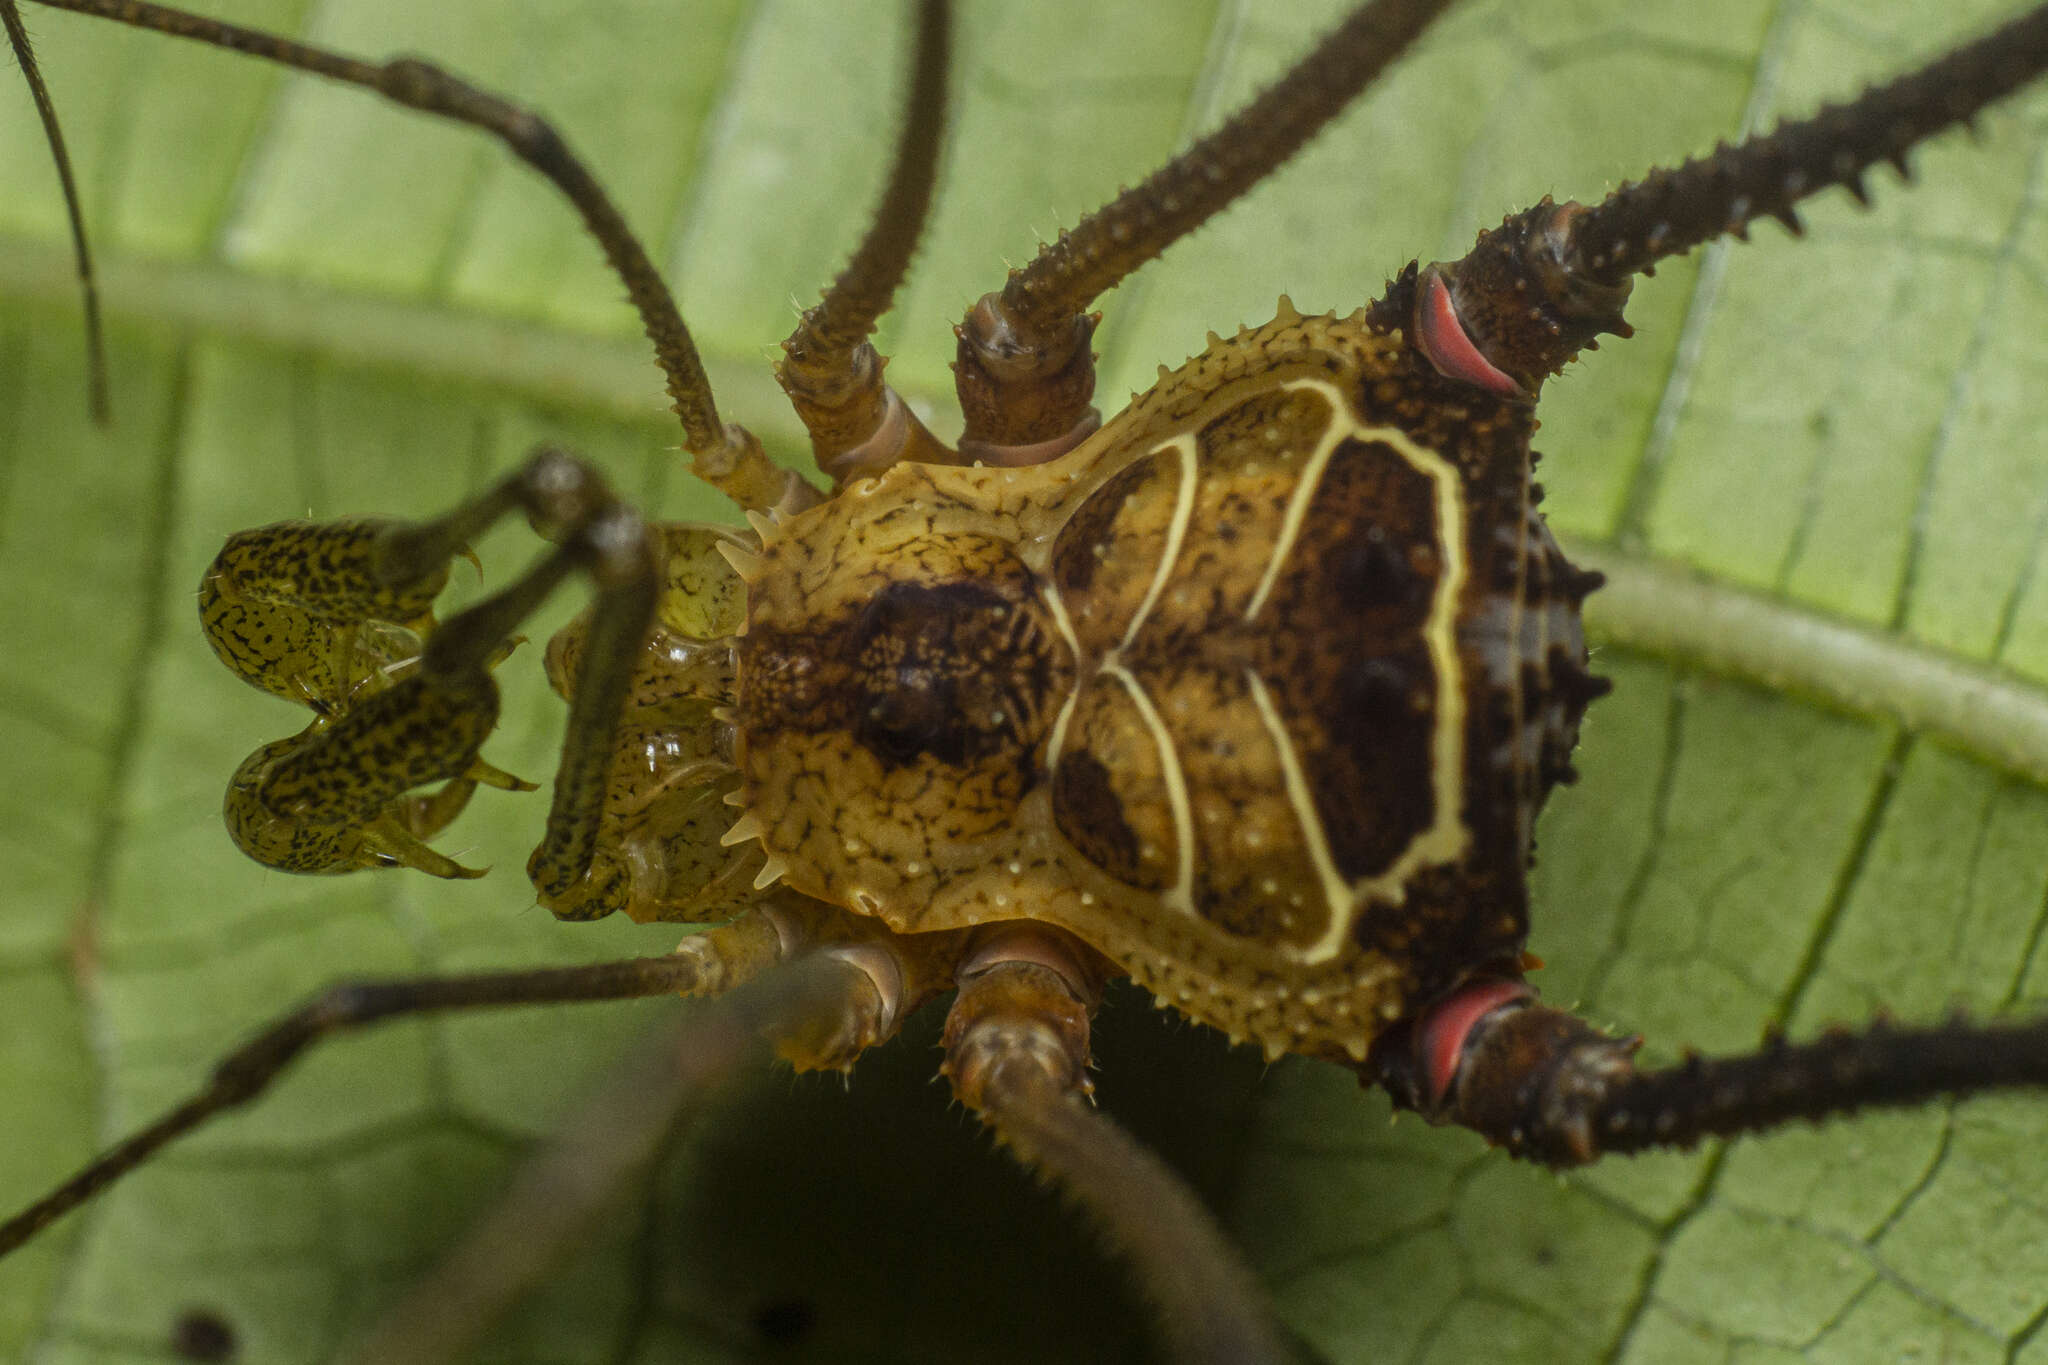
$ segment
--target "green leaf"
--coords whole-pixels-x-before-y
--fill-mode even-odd
[[[594,249],[546,189],[480,138],[188,45],[32,10],[107,270],[116,425],[91,430],[55,180],[24,94],[0,96],[0,732],[12,779],[0,795],[0,1206],[15,1206],[191,1088],[232,1041],[334,977],[590,959],[665,948],[674,930],[552,923],[517,874],[542,818],[538,802],[487,792],[442,846],[498,872],[456,887],[405,874],[294,880],[242,861],[218,828],[219,790],[241,755],[299,720],[228,679],[195,630],[192,587],[227,532],[280,517],[441,508],[544,436],[582,447],[665,517],[716,510],[681,472],[654,373]],[[1914,189],[1880,174],[1871,212],[1829,195],[1798,242],[1774,228],[1659,271],[1630,308],[1638,330],[1551,385],[1542,430],[1552,521],[1617,573],[1602,666],[1619,684],[1587,724],[1580,783],[1546,813],[1533,940],[1547,994],[1647,1038],[1650,1057],[1751,1046],[1765,1025],[2042,1009],[2048,821],[2035,728],[2048,705],[2048,576],[2035,571],[2048,504],[2048,226],[2041,207],[2048,104],[2036,94],[1918,155]],[[1554,1179],[1387,1112],[1345,1076],[1306,1062],[1267,1068],[1120,996],[1099,1025],[1100,1098],[1211,1195],[1297,1329],[1334,1361],[2048,1361],[2048,1104],[2009,1097],[1879,1116]],[[594,1247],[493,1338],[493,1361],[1142,1359],[1145,1319],[1081,1228],[1008,1166],[937,1086],[930,1018],[840,1086],[770,1074],[746,1085]],[[1460,9],[1385,86],[1246,203],[1104,302],[1105,400],[1291,294],[1303,310],[1357,305],[1408,258],[1458,255],[1477,227],[1546,193],[1580,197],[1913,62],[1996,19],[2010,2],[1532,0]],[[161,1362],[181,1313],[219,1312],[253,1363],[318,1361],[384,1308],[649,1018],[648,1005],[401,1025],[323,1049],[250,1112],[219,1122],[0,1267],[0,1359]],[[555,115],[669,263],[730,410],[792,449],[766,356],[857,235],[890,142],[902,30],[893,7],[752,3],[222,0],[212,9],[372,55],[419,50]],[[944,409],[951,320],[1044,237],[1145,172],[1276,71],[1338,6],[987,0],[965,6],[957,117],[933,237],[885,342],[900,385]],[[542,778],[561,723],[528,649],[512,661],[497,763]],[[1963,682],[1991,668],[2003,711],[1975,731]],[[493,582],[532,552],[516,530],[479,547]]]

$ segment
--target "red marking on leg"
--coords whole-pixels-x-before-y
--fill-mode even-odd
[[[1535,997],[1535,991],[1523,982],[1494,979],[1470,983],[1430,1008],[1421,1019],[1417,1034],[1432,1106],[1440,1105],[1452,1084],[1470,1032],[1480,1019],[1501,1006]]]
[[[1422,274],[1416,312],[1417,343],[1440,374],[1506,398],[1527,398],[1517,381],[1491,363],[1474,344],[1458,316],[1449,289],[1437,267],[1431,266]]]

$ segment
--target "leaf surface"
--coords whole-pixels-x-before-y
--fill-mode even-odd
[[[221,836],[220,787],[244,752],[301,722],[220,671],[191,620],[194,583],[226,533],[276,518],[439,509],[546,437],[582,448],[664,517],[718,514],[682,473],[655,374],[593,246],[539,182],[481,139],[216,53],[31,9],[108,273],[116,426],[90,429],[60,205],[25,94],[0,97],[0,739],[13,778],[1,792],[0,1205],[14,1205],[190,1089],[234,1039],[336,977],[571,961],[665,949],[675,930],[552,923],[518,875],[541,804],[488,792],[441,845],[497,873],[459,886],[404,874],[295,880],[247,864]],[[1946,1105],[1552,1178],[1410,1121],[1389,1129],[1384,1102],[1314,1064],[1261,1065],[1120,995],[1100,1024],[1101,1100],[1210,1194],[1300,1333],[1333,1361],[2048,1361],[2048,1106],[2036,1097]],[[2037,572],[2048,505],[2048,226],[2042,191],[2048,103],[2036,94],[1921,153],[1911,191],[1881,173],[1871,212],[1829,196],[1796,242],[1773,226],[1660,271],[1630,306],[1637,329],[1551,385],[1541,436],[1553,523],[1605,559],[1697,569],[1700,583],[1770,604],[1759,653],[1798,651],[1804,621],[1851,621],[1905,657],[1995,668],[2023,709],[2048,707],[2048,578]],[[1545,815],[1534,936],[1547,994],[1648,1039],[1650,1057],[1749,1047],[1764,1027],[2047,1006],[2048,795],[2004,769],[1888,719],[1894,670],[1820,655],[1798,691],[1723,672],[1620,623],[1599,658],[1618,686],[1587,724],[1579,783]],[[1144,1359],[1145,1320],[1085,1234],[1002,1160],[937,1087],[931,1018],[840,1086],[774,1074],[746,1084],[591,1249],[492,1338],[492,1361]],[[1469,6],[1292,167],[1104,303],[1105,402],[1290,294],[1302,310],[1355,307],[1407,259],[1457,256],[1477,227],[1546,193],[1579,197],[1905,66],[2000,17],[2006,3],[1534,0]],[[529,1139],[549,1130],[658,1005],[403,1024],[321,1050],[256,1108],[213,1126],[0,1268],[0,1360],[162,1361],[181,1314],[219,1313],[254,1363],[325,1360],[481,1209]],[[667,262],[730,410],[793,451],[766,373],[771,346],[850,247],[879,183],[903,41],[894,11],[782,1],[233,1],[211,9],[372,55],[418,50],[555,116]],[[965,5],[956,116],[932,239],[883,344],[900,387],[945,409],[951,321],[1003,271],[1269,79],[1338,6],[989,0]],[[561,724],[531,646],[511,660],[495,763],[543,779]],[[516,529],[478,546],[491,582],[533,553]]]

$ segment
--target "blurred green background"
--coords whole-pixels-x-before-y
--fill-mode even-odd
[[[25,92],[0,96],[0,648],[0,1096],[0,1204],[16,1204],[193,1085],[233,1039],[335,976],[568,961],[663,949],[674,930],[553,923],[518,876],[542,804],[487,792],[441,846],[498,873],[457,887],[406,874],[293,880],[243,862],[218,828],[219,790],[242,754],[303,718],[238,686],[211,659],[191,618],[196,578],[229,531],[285,516],[439,509],[545,437],[578,445],[664,517],[719,514],[682,473],[655,374],[594,248],[540,183],[483,140],[221,55],[28,7],[107,269],[116,424],[90,428],[59,199]],[[1980,1100],[1553,1178],[1388,1113],[1344,1076],[1293,1061],[1269,1068],[1121,994],[1099,1024],[1101,1102],[1187,1170],[1246,1248],[1295,1329],[1332,1361],[2048,1362],[2048,1102]],[[1630,308],[1638,330],[1552,384],[1540,439],[1554,525],[1613,552],[1680,564],[1780,601],[1788,639],[1808,611],[1867,623],[1914,647],[2007,668],[2037,706],[2048,666],[2041,531],[2048,513],[2048,247],[2041,185],[2048,103],[2036,95],[1923,153],[1912,192],[1880,173],[1874,212],[1828,197],[1798,243],[1775,228],[1660,271]],[[1927,739],[1626,646],[1599,655],[1619,687],[1588,722],[1580,783],[1545,818],[1534,942],[1548,994],[1650,1038],[1650,1055],[1751,1045],[1765,1025],[2047,1006],[2048,797]],[[596,1246],[493,1338],[498,1362],[1145,1360],[1143,1317],[1083,1229],[997,1155],[938,1084],[931,1018],[841,1084],[772,1072],[744,1085]],[[1459,255],[1475,229],[1547,192],[1590,199],[1625,177],[1892,71],[1997,18],[2000,2],[1904,8],[1877,0],[1526,0],[1457,10],[1417,57],[1271,184],[1104,302],[1104,403],[1290,294],[1303,310],[1355,307],[1408,258]],[[166,1361],[175,1321],[196,1307],[233,1324],[246,1362],[318,1362],[397,1294],[660,1004],[406,1024],[322,1051],[252,1112],[218,1124],[0,1268],[0,1360]],[[856,240],[889,147],[905,27],[895,5],[681,0],[236,0],[207,8],[370,55],[420,51],[553,114],[667,263],[731,412],[793,450],[767,371],[773,345]],[[956,113],[930,245],[881,342],[899,387],[946,410],[951,321],[1011,263],[1220,117],[1328,25],[1336,3],[964,3]],[[507,720],[488,757],[544,778],[561,724],[531,648],[506,665]],[[478,547],[493,583],[532,553],[510,532]],[[1884,699],[1882,671],[1831,690]]]

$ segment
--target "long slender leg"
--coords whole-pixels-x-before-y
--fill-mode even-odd
[[[1084,312],[1097,297],[1186,235],[1283,164],[1411,45],[1451,0],[1372,0],[1361,6],[1288,73],[1233,118],[1142,182],[1069,229],[968,312],[960,332],[956,382],[967,427],[960,446],[963,457],[1012,464],[1048,459],[1093,429],[1094,366],[1089,344],[1096,320]]]
[[[1033,927],[1014,930],[967,959],[947,1022],[945,1072],[962,1102],[975,1110],[1022,1162],[1070,1195],[1132,1269],[1157,1315],[1170,1359],[1185,1365],[1265,1365],[1290,1359],[1256,1280],[1192,1190],[1158,1158],[1088,1104],[1089,1020],[1101,983],[1054,931]]]
[[[1405,274],[1372,310],[1376,324],[1408,328],[1439,371],[1507,396],[1534,399],[1542,383],[1602,333],[1631,334],[1622,314],[1635,275],[1725,233],[1743,237],[1750,223],[1768,215],[1798,233],[1797,203],[1835,185],[1867,203],[1864,174],[1883,161],[1906,173],[1908,152],[1920,142],[1979,113],[2048,71],[2048,5],[2044,5],[1914,71],[1763,135],[1625,185],[1594,206],[1544,201],[1483,232],[1466,257]]]
[[[775,373],[809,432],[819,468],[840,483],[879,472],[901,459],[932,462],[955,459],[882,379],[885,363],[867,340],[902,282],[930,209],[946,112],[952,17],[950,0],[921,0],[912,78],[890,178],[872,225],[850,262],[786,341]]]
[[[702,362],[673,297],[625,219],[587,167],[544,118],[417,58],[403,57],[382,63],[366,62],[300,42],[140,0],[40,0],[51,6],[228,49],[371,90],[406,107],[485,130],[556,186],[570,200],[624,284],[652,343],[697,474],[748,509],[765,511],[800,495],[794,475],[773,465],[750,432],[721,420]]]
[[[94,421],[103,426],[111,420],[102,321],[97,284],[73,170],[54,105],[36,61],[30,40],[14,0],[0,0],[0,27],[4,27],[14,55],[31,92],[59,178],[73,243],[76,269],[83,298],[87,349],[89,408]]]
[[[1973,1024],[1961,1019],[1933,1027],[1905,1029],[1878,1022],[1859,1032],[1838,1029],[1801,1045],[1774,1036],[1756,1053],[1711,1059],[1693,1056],[1674,1068],[1640,1071],[1631,1059],[1641,1039],[1606,1036],[1567,1012],[1543,1005],[1519,982],[1482,982],[1465,988],[1413,1026],[1385,1039],[1360,1074],[1387,1087],[1397,1105],[1418,1110],[1432,1121],[1469,1127],[1516,1155],[1559,1168],[1656,1147],[1689,1147],[1707,1137],[1766,1131],[1796,1120],[1815,1122],[1868,1107],[1909,1105],[1996,1089],[2048,1086],[2048,1020],[2008,1025]]]
[[[165,1145],[224,1112],[255,1100],[307,1048],[324,1039],[398,1018],[480,1008],[632,999],[670,994],[719,995],[767,972],[786,952],[776,927],[764,916],[751,913],[723,927],[686,939],[672,955],[560,968],[338,983],[269,1025],[218,1063],[204,1086],[154,1122],[110,1148],[40,1200],[0,1224],[0,1257],[142,1164]]]
[[[517,1171],[503,1197],[370,1333],[342,1354],[343,1365],[420,1365],[467,1360],[489,1328],[586,1240],[620,1196],[657,1158],[671,1136],[700,1113],[711,1091],[751,1063],[765,1058],[772,1039],[829,1031],[867,984],[857,966],[815,953],[686,1012],[636,1049],[591,1102]]]

